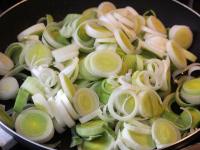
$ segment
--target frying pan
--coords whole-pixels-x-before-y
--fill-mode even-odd
[[[28,27],[34,24],[41,17],[50,14],[54,16],[56,20],[60,20],[64,18],[67,13],[75,13],[79,12],[81,13],[84,9],[97,6],[103,0],[28,0],[24,0],[17,4],[6,11],[0,15],[0,50],[3,51],[9,43],[16,41],[16,37],[19,32]],[[168,28],[175,24],[181,24],[189,26],[192,30],[194,34],[194,40],[190,50],[194,53],[199,57],[198,62],[200,59],[200,15],[192,10],[186,6],[174,0],[108,0],[115,4],[118,7],[132,6],[141,14],[150,9],[154,10],[158,16]],[[0,127],[12,136],[19,142],[32,149],[53,149],[46,146],[38,144],[27,139],[19,135],[15,132],[7,127],[7,126],[0,122]],[[200,138],[200,129],[195,132],[189,136],[169,147],[166,149],[179,149],[194,140]],[[70,131],[66,131],[65,135],[56,136],[54,141],[61,139],[61,144],[57,147],[60,149],[65,149],[70,150],[69,145],[71,137]],[[11,102],[0,101],[0,103],[6,105],[7,110],[8,109],[13,106],[13,103]]]

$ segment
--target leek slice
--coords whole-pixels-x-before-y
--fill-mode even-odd
[[[98,13],[98,17],[102,16],[116,9],[115,5],[113,3],[109,2],[103,2],[98,6],[97,13]]]
[[[117,42],[123,51],[128,54],[132,54],[135,53],[133,54],[137,53],[134,46],[133,46],[128,38],[123,31],[119,30],[115,30],[114,33],[115,39],[116,37]]]
[[[165,119],[157,119],[157,120],[153,122],[152,129],[152,136],[156,143],[157,147],[158,148],[162,148],[164,144],[165,147],[166,146],[170,145],[176,142],[181,139],[181,135],[179,130],[169,121]]]
[[[66,46],[52,51],[52,55],[55,59],[56,62],[64,62],[73,58],[77,56],[78,56],[79,52],[78,53],[79,48],[80,47],[75,44],[71,44]]]
[[[18,65],[19,63],[19,59],[24,47],[25,46],[21,43],[16,42],[11,44],[10,44],[5,51],[5,54],[11,58],[13,60],[14,64]]]
[[[105,77],[113,76],[117,74],[121,70],[122,62],[121,58],[120,57],[117,53],[109,51],[103,50],[105,51],[101,50],[103,51],[97,51],[92,54],[94,55],[91,55],[89,62],[91,66],[91,69],[94,74],[98,76]]]
[[[78,14],[68,14],[64,19],[64,23],[62,27],[59,31],[61,35],[67,38],[73,37],[72,36],[73,32],[74,32],[76,27],[76,23],[80,17],[80,15]]]
[[[11,128],[14,128],[14,122],[13,118],[8,115],[4,110],[4,109],[0,107],[0,121],[2,122]]]
[[[7,100],[11,99],[15,97],[19,89],[19,85],[17,80],[13,77],[6,77],[0,80],[0,100]]]
[[[19,34],[18,35],[17,37],[18,41],[23,41],[25,37],[29,36],[30,35],[37,35],[42,33],[45,29],[45,25],[43,23],[40,23],[36,24],[26,29]]]
[[[169,31],[169,38],[170,40],[174,40],[182,47],[186,49],[187,49],[191,46],[193,39],[193,34],[191,30],[188,26],[182,25],[175,25],[171,27]]]
[[[75,122],[72,118],[63,104],[61,98],[60,97],[56,97],[56,111],[58,111],[58,115],[61,116],[58,118],[61,118],[66,125],[70,128],[72,128],[75,124]]]
[[[124,142],[129,148],[140,149],[148,150],[153,149],[156,147],[154,142],[150,134],[143,134],[132,131],[125,128],[122,131],[122,137],[124,140]]]
[[[44,96],[39,93],[38,94],[34,94],[32,97],[33,102],[36,108],[37,108],[48,113],[51,117],[52,119],[54,117],[53,113],[47,101]]]
[[[52,121],[48,114],[42,111],[38,110],[34,108],[30,108],[26,110],[25,110],[17,116],[17,118],[15,124],[15,128],[17,132],[18,133],[33,141],[40,143],[44,143],[48,141],[53,137],[54,133],[54,129]]]
[[[13,62],[9,57],[4,54],[5,53],[0,52],[0,75],[4,75],[10,71],[14,66]]]
[[[30,93],[27,91],[21,88],[20,88],[17,95],[14,106],[13,110],[18,113],[20,113],[23,109],[27,103],[27,102],[29,98]]]
[[[82,150],[95,150],[93,149],[100,150],[105,150],[112,149],[112,144],[114,141],[113,137],[106,133],[103,134],[103,135],[98,138],[95,139],[91,141],[84,141],[81,147]]]
[[[113,36],[112,32],[111,32],[95,20],[93,21],[91,21],[86,24],[85,28],[87,35],[91,36],[89,37],[98,38],[106,38],[111,37]]]
[[[135,55],[125,55],[123,58],[123,62],[122,67],[120,73],[121,74],[123,75],[127,73],[129,69],[131,69],[133,73],[136,69],[136,59],[137,59]]]
[[[26,78],[26,79],[21,86],[21,88],[26,90],[33,95],[39,93],[43,94],[45,93],[45,89],[44,87],[38,79],[34,77],[30,77],[30,76]]]
[[[173,64],[179,69],[186,68],[187,64],[186,58],[183,52],[182,51],[181,47],[174,41],[168,41],[167,44],[167,52]]]
[[[24,50],[25,56],[24,54],[25,58],[25,61],[27,65],[31,68],[36,67],[34,66],[44,65],[48,65],[52,62],[52,58],[51,51],[44,45],[40,42],[34,42],[27,44]]]
[[[180,94],[181,94],[181,96],[187,103],[196,105],[200,104],[200,99],[199,101],[200,96],[199,94],[200,90],[199,86],[200,84],[200,80],[199,78],[195,78],[195,79],[188,80],[183,83]]]
[[[90,63],[89,65],[88,60],[86,62],[86,58],[87,60],[89,56],[89,54],[87,57],[81,60],[80,59],[79,65],[79,69],[80,67],[79,73],[82,78],[87,80],[92,81],[98,80],[98,77],[94,76],[91,72],[91,71],[88,70]]]
[[[145,118],[157,117],[160,116],[160,115],[163,111],[163,105],[160,97],[155,91],[151,90],[148,90],[144,91],[139,94],[140,98],[139,110],[140,114],[141,115]]]
[[[187,107],[189,108],[186,108],[190,113],[192,117],[192,128],[195,128],[199,126],[200,124],[200,111],[198,109],[191,107]]]
[[[91,113],[96,110],[99,106],[99,99],[97,95],[93,90],[86,88],[81,88],[77,90],[72,100],[73,106],[74,106],[76,111],[78,112],[80,116],[84,116]]]
[[[107,126],[107,123],[105,121],[99,120],[93,120],[86,123],[82,124],[80,124],[76,125],[76,132],[79,136],[84,137],[88,137],[103,134],[101,133],[105,132],[105,128],[103,127]]]
[[[59,76],[62,88],[65,93],[70,100],[74,95],[75,93],[75,88],[73,84],[69,78],[65,75],[61,73],[60,72]]]
[[[56,100],[58,98],[60,98],[63,104],[72,118],[74,119],[78,119],[79,117],[79,116],[75,110],[71,103],[65,94],[61,89],[60,92],[59,90],[56,96]]]
[[[42,40],[45,45],[54,49],[55,48],[60,48],[68,44],[68,43],[67,39],[60,34],[58,24],[54,23],[51,23],[51,25],[50,23],[44,31],[42,37],[43,40]]]
[[[133,118],[137,114],[138,110],[138,99],[133,90],[124,88],[123,87],[119,87],[115,89],[110,96],[108,102],[108,109],[112,117],[118,120],[122,121],[126,121]]]
[[[166,29],[164,25],[158,18],[154,16],[151,16],[147,18],[147,22],[146,22],[148,27],[152,29],[161,33],[166,34],[167,33]]]

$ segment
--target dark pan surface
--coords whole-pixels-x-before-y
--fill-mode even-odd
[[[65,17],[67,13],[79,13],[88,8],[97,6],[103,0],[30,0],[26,1],[15,7],[0,17],[0,50],[4,51],[8,44],[12,42],[16,41],[16,37],[19,32],[28,27],[36,23],[38,19],[48,14],[53,15],[57,21],[61,20]],[[175,24],[181,24],[189,26],[192,30],[194,34],[194,40],[190,50],[196,54],[199,58],[200,61],[200,15],[196,14],[190,10],[171,0],[108,0],[114,3],[117,7],[132,6],[141,14],[150,9],[154,10],[158,16],[168,28]],[[39,144],[35,144],[34,142],[30,142],[21,137],[1,123],[0,122],[0,126],[4,129],[9,133],[15,136],[18,141],[34,149],[45,149],[45,147],[39,147]],[[196,138],[200,138],[200,131],[197,131],[195,134],[168,148],[169,149],[178,149],[182,147],[190,142]],[[71,136],[69,132],[64,134],[65,138],[62,142],[64,146],[60,148],[69,150],[68,146],[70,142]]]

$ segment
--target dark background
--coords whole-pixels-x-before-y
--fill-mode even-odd
[[[178,0],[181,2],[187,5],[195,10],[199,13],[200,13],[200,0]],[[11,6],[18,2],[22,1],[20,0],[0,0],[0,13],[1,13]],[[11,150],[14,150],[21,149],[19,150],[28,149],[19,144],[18,144]],[[195,140],[194,143],[199,142],[198,138],[196,142]],[[192,149],[195,150],[195,149],[196,148]]]
[[[181,2],[191,7],[196,10],[196,11],[200,13],[200,0],[178,0]],[[9,7],[16,3],[22,1],[20,0],[0,0],[0,13]]]

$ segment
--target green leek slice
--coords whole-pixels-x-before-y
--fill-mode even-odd
[[[42,111],[38,110],[34,108],[30,108],[26,110],[25,110],[17,116],[17,118],[15,124],[15,128],[17,132],[18,133],[24,136],[29,139],[39,143],[44,143],[48,141],[52,138],[54,134],[54,130],[53,123],[51,119],[48,115],[48,114]]]
[[[80,124],[76,125],[76,132],[79,136],[84,137],[88,137],[103,134],[101,133],[105,132],[105,130],[104,126],[108,125],[107,124],[107,123],[101,120],[94,120],[87,122],[88,123]]]
[[[39,93],[44,94],[45,92],[45,88],[37,78],[33,77],[29,77],[31,76],[27,77],[26,79],[21,86],[21,88],[26,90],[33,95]]]
[[[14,122],[13,118],[8,115],[3,109],[3,108],[0,107],[0,121],[2,122],[11,128],[14,128]]]
[[[163,147],[163,145],[168,146],[166,145],[170,145],[176,142],[181,139],[181,135],[179,130],[169,121],[165,119],[157,119],[157,120],[153,122],[152,129],[152,136],[156,143],[158,149],[159,148]]]
[[[200,124],[200,111],[198,109],[191,107],[187,107],[189,108],[186,108],[190,113],[192,117],[192,128],[195,128],[199,126]]]
[[[17,95],[14,106],[14,108],[13,108],[15,112],[20,113],[23,109],[27,103],[27,102],[29,98],[30,93],[24,89],[20,88]]]

